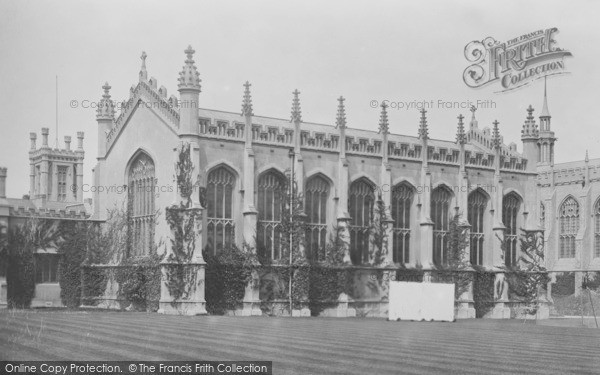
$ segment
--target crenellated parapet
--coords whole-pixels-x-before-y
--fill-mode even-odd
[[[25,218],[32,217],[47,219],[69,219],[78,220],[87,219],[90,215],[86,211],[82,204],[78,209],[40,208],[36,208],[21,206],[11,206],[9,209],[9,213],[11,217],[21,217]]]

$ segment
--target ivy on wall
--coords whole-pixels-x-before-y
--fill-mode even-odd
[[[203,252],[206,265],[205,279],[206,287],[205,291],[206,309],[211,314],[223,314],[228,310],[234,310],[239,309],[242,305],[246,287],[251,280],[252,267],[255,262],[255,258],[252,253],[251,249],[240,250],[235,246],[223,248],[216,256],[206,250]]]
[[[517,266],[512,269],[507,275],[507,281],[509,285],[509,291],[511,295],[511,299],[516,299],[523,303],[524,311],[528,314],[535,314],[539,308],[539,292],[545,288],[550,279],[544,264],[544,256],[543,237],[541,232],[537,231],[529,231],[522,229],[522,236],[520,239],[520,244],[521,256]]]
[[[166,270],[166,278],[165,283],[173,300],[173,305],[178,300],[187,298],[196,288],[200,287],[195,265],[190,265],[196,245],[197,232],[201,230],[201,221],[202,217],[201,210],[192,207],[192,195],[198,183],[194,181],[194,168],[191,156],[191,149],[190,144],[182,144],[178,155],[178,159],[175,165],[175,179],[181,200],[178,204],[166,208],[166,221],[171,231],[171,250],[167,258],[167,262],[164,266]]]
[[[468,290],[470,285],[473,280],[468,254],[469,248],[469,237],[467,233],[467,227],[461,223],[461,214],[455,214],[449,222],[449,230],[447,236],[448,245],[447,256],[447,263],[442,265],[438,265],[437,270],[432,273],[432,282],[443,282],[455,284],[455,299],[459,299],[460,296]]]

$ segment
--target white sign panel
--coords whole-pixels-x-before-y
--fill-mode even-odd
[[[422,283],[400,282],[390,281],[389,298],[389,320],[414,320],[418,321],[422,320],[431,321],[454,321],[454,306],[455,284]]]

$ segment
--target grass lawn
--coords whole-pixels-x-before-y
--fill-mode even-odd
[[[455,374],[514,373],[600,373],[600,330],[539,325],[519,321],[469,320],[450,323],[414,322],[391,322],[381,319],[288,318],[204,316],[192,317],[126,312],[48,310],[10,311],[0,309],[0,360],[264,360],[273,361],[274,374],[360,374],[451,373]]]

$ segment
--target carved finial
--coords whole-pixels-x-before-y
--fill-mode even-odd
[[[466,142],[466,137],[463,120],[464,116],[460,113],[458,117],[457,117],[459,121],[458,122],[456,140],[457,144],[464,145]]]
[[[589,158],[588,151],[586,148],[585,161],[587,163],[589,162]]]
[[[388,107],[386,103],[384,101],[381,105],[381,110],[379,126],[379,133],[385,134],[389,134],[389,125],[387,112],[386,108]]]
[[[142,51],[141,59],[142,61],[141,69],[139,73],[139,80],[142,81],[147,81],[147,77],[146,62],[147,55],[145,51]]]
[[[251,84],[247,81],[244,85],[245,89],[244,88],[244,93],[242,107],[242,115],[245,116],[253,116],[253,110],[250,89]]]
[[[499,123],[496,119],[493,123],[492,142],[494,149],[500,149],[501,147],[501,140],[499,130],[499,126],[498,128]]]
[[[539,136],[539,131],[533,115],[534,108],[530,104],[526,110],[528,114],[525,122],[522,129],[522,138],[535,138]]]
[[[477,107],[473,105],[472,105],[470,109],[470,110],[472,113],[472,117],[470,123],[470,127],[473,128],[477,128],[478,124],[478,121],[476,120],[475,113],[477,111]]]
[[[418,134],[420,139],[428,139],[428,131],[426,113],[427,112],[423,107],[420,112],[421,112],[421,114],[419,130]]]
[[[293,100],[291,114],[291,121],[294,122],[301,122],[302,120],[301,115],[301,111],[299,97],[300,92],[296,89],[293,93]]]
[[[338,106],[336,120],[336,128],[346,129],[346,118],[344,102],[346,100],[341,95],[338,99]]]
[[[107,81],[102,87],[104,91],[104,93],[98,105],[97,112],[97,120],[114,120],[115,116],[115,111],[114,104],[112,100],[109,92],[111,88]]]
[[[184,51],[186,55],[185,65],[184,65],[182,70],[179,74],[180,76],[178,80],[179,82],[178,86],[179,90],[184,89],[191,89],[201,91],[201,86],[200,84],[201,80],[193,59],[193,55],[195,52],[190,45],[189,47]]]

